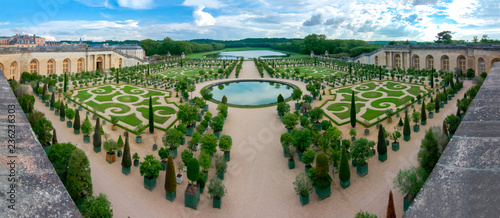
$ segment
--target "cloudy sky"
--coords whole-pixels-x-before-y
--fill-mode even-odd
[[[133,39],[162,39],[167,36],[173,39],[195,39],[199,38],[220,39],[238,39],[254,37],[274,37],[301,38],[312,33],[326,34],[328,38],[375,40],[406,40],[429,41],[434,40],[438,32],[446,30],[452,31],[453,39],[472,40],[473,36],[487,34],[489,38],[500,39],[500,0],[2,0],[2,12],[0,16],[0,35],[10,36],[19,33],[41,35],[50,40],[76,40],[80,39],[99,41],[110,39],[116,40]]]

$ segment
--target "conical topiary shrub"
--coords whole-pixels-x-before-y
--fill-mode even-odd
[[[170,154],[168,157],[166,173],[165,180],[165,186],[164,186],[166,193],[166,199],[172,202],[173,202],[176,197],[176,185],[177,187],[176,179],[176,175],[175,168],[172,156]]]

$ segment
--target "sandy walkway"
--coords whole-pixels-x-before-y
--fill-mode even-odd
[[[164,182],[165,171],[160,172],[156,188],[151,192],[143,188],[143,177],[140,176],[138,167],[133,167],[130,175],[126,176],[121,173],[121,157],[113,164],[106,163],[104,150],[97,154],[92,150],[92,144],[83,144],[82,135],[75,136],[72,129],[66,127],[66,123],[59,121],[59,117],[37,100],[34,108],[45,113],[56,127],[59,142],[71,142],[84,150],[90,159],[94,189],[94,195],[104,192],[112,203],[115,217],[196,217],[201,215],[205,217],[352,217],[360,209],[374,213],[381,217],[385,217],[389,190],[393,188],[392,180],[398,170],[417,164],[416,157],[420,143],[426,129],[433,125],[440,125],[445,116],[455,112],[456,97],[432,119],[428,119],[427,126],[421,126],[420,133],[412,133],[410,142],[401,142],[400,150],[396,152],[389,149],[387,162],[380,163],[376,156],[369,160],[369,174],[362,179],[357,175],[354,167],[351,167],[351,186],[344,191],[339,185],[338,174],[333,175],[332,196],[320,202],[315,194],[310,195],[310,204],[302,207],[293,188],[294,177],[304,170],[304,165],[297,161],[295,170],[288,170],[287,160],[283,155],[279,137],[285,130],[278,118],[275,107],[252,109],[230,108],[228,117],[222,133],[233,136],[233,145],[228,170],[224,182],[228,191],[227,195],[222,200],[222,209],[213,209],[211,200],[206,190],[202,195],[197,211],[184,207],[184,191],[187,185],[185,173],[183,183],[177,187],[177,199],[172,203],[165,199]],[[156,130],[153,136],[148,133],[144,136],[142,144],[136,144],[131,134],[131,153],[138,152],[142,158],[147,154],[153,154],[158,157],[157,152],[151,150],[155,135],[160,146],[163,132]],[[245,61],[239,78],[260,78],[252,61]],[[403,216],[402,194],[394,190],[395,204],[398,217]],[[107,123],[103,130],[116,139],[124,130],[112,131]],[[461,96],[471,85],[470,81],[465,81],[464,88],[455,96]],[[344,138],[348,138],[349,124],[339,127],[344,133]],[[372,126],[368,139],[376,140],[376,128]],[[305,91],[305,84],[297,81],[285,80],[300,86]],[[218,80],[197,84],[197,90],[205,86]],[[216,105],[209,102],[209,110],[215,114]],[[385,128],[392,131],[397,122],[393,122]],[[358,134],[365,129],[357,124]],[[214,170],[210,169],[209,177],[214,176]],[[186,148],[185,144],[179,148],[179,152]],[[312,106],[322,104],[317,100]],[[235,78],[233,73],[229,80]],[[180,161],[180,155],[175,162]]]

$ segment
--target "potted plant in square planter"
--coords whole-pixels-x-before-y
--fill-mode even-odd
[[[227,163],[223,156],[220,156],[220,157],[216,155],[215,158],[215,167],[218,179],[224,180],[224,176],[227,170]]]
[[[221,198],[224,197],[227,192],[223,183],[222,184],[222,180],[216,177],[213,177],[210,181],[209,185],[208,186],[208,193],[210,194],[210,198],[213,199],[213,208],[221,208]]]
[[[208,177],[208,170],[210,169],[211,165],[211,157],[206,151],[202,150],[198,157],[198,160],[199,164],[203,169],[204,176],[205,180],[206,181]],[[201,190],[200,192],[202,192]]]
[[[209,156],[213,156],[217,150],[217,137],[212,133],[207,133],[202,137],[201,144],[201,148],[202,152],[206,152]]]
[[[362,177],[368,174],[368,164],[366,160],[374,155],[374,153],[370,150],[374,148],[375,142],[373,141],[368,141],[368,140],[364,138],[359,138],[361,139],[356,140],[350,148],[350,155],[356,165],[357,169],[357,173]]]
[[[173,202],[176,197],[176,189],[177,185],[176,178],[175,168],[172,156],[169,155],[167,165],[165,177],[165,183],[164,187],[166,192],[165,196],[167,200]]]
[[[413,110],[415,111],[412,114],[412,121],[416,124],[413,127],[414,132],[419,132],[420,129],[418,124],[419,124],[421,117],[421,113],[417,111]]]
[[[295,162],[293,156],[293,152],[294,151],[290,150],[290,157],[288,159],[288,168],[290,169],[294,169],[295,167]]]
[[[315,190],[320,200],[322,200],[330,196],[331,194],[331,188],[330,186],[332,182],[332,179],[328,173],[329,169],[328,158],[326,154],[322,153],[319,153],[316,159],[316,176],[314,180]]]
[[[393,181],[394,186],[398,188],[402,193],[407,195],[403,199],[403,208],[405,212],[413,201],[424,184],[428,176],[427,172],[423,168],[419,167],[412,167],[406,170],[399,170],[399,171]]]
[[[299,117],[297,114],[293,113],[286,113],[282,118],[282,122],[285,126],[285,129],[286,127],[288,133],[295,127],[299,118]]]
[[[210,123],[209,124],[213,131],[214,131],[214,135],[218,138],[220,137],[220,133],[222,132],[224,123],[224,119],[223,116],[219,115],[216,116],[212,118]]]
[[[315,151],[311,149],[308,149],[308,150],[304,152],[302,157],[302,161],[305,165],[305,172],[307,173],[310,168],[313,167],[310,165],[314,162],[316,155]]]
[[[144,129],[145,131],[144,125],[140,124],[138,125],[137,125],[135,129],[136,135],[136,143],[142,143],[142,136],[144,133]]]
[[[188,185],[185,192],[185,207],[189,207],[194,209],[196,210],[197,208],[200,196],[199,187],[192,183],[198,181],[199,177],[199,164],[197,159],[196,158],[192,158],[188,161],[187,170],[187,178],[191,181]]]
[[[90,134],[93,130],[93,128],[88,118],[88,116],[87,115],[81,127],[81,132],[82,132],[84,136],[83,137],[84,143],[90,143]]]
[[[230,161],[230,152],[232,145],[232,140],[231,136],[227,135],[222,135],[219,140],[219,146],[220,150],[224,152],[224,158],[226,161]]]
[[[285,157],[289,157],[291,156],[290,151],[290,146],[292,145],[293,141],[293,139],[290,133],[283,133],[280,138],[280,141],[283,148],[283,152]]]
[[[392,142],[392,150],[394,151],[398,151],[399,149],[399,144],[398,140],[401,136],[401,133],[398,131],[394,131],[396,132],[393,132],[390,136],[393,141],[394,139],[394,142]]]
[[[425,106],[428,112],[428,118],[431,118],[432,119],[434,114],[433,112],[435,108],[435,104],[431,101],[430,103]]]
[[[65,112],[66,118],[68,118],[67,122],[66,120],[66,125],[68,128],[72,128],[73,127],[73,123],[72,120],[74,119],[75,115],[75,110],[74,110],[70,108],[66,109]]]
[[[182,140],[184,136],[184,134],[180,131],[175,128],[169,128],[165,133],[162,139],[164,146],[168,147],[169,152],[171,156],[175,159],[177,156],[177,149]]]
[[[167,161],[166,159],[170,156],[172,155],[169,155],[168,149],[167,149],[163,147],[159,149],[158,154],[161,160],[161,163],[162,169],[164,172],[167,168]]]
[[[313,189],[312,183],[309,177],[303,172],[301,172],[298,176],[297,174],[295,181],[293,182],[295,191],[298,196],[299,194],[301,204],[304,205],[309,203],[309,195],[312,193]]]
[[[178,161],[177,164],[178,174],[176,176],[176,180],[177,184],[181,184],[183,180],[183,174],[180,172],[185,171],[187,171],[185,164],[181,161]]]
[[[137,152],[135,152],[132,157],[134,159],[134,163],[132,164],[136,167],[139,166],[139,161],[140,157]]]
[[[118,147],[117,151],[117,155],[118,157],[122,157],[123,154],[122,149],[122,148],[124,145],[121,135],[120,134],[117,142]]]
[[[324,112],[320,107],[316,107],[311,110],[310,110],[309,114],[310,118],[314,121],[313,126],[314,124],[314,128],[318,129],[316,130],[321,130],[321,125],[319,121],[321,119],[322,119]]]
[[[349,134],[351,137],[351,141],[355,142],[354,141],[356,140],[356,137],[357,133],[355,128],[351,128],[349,132]]]
[[[122,173],[126,175],[128,175],[130,172],[130,168],[132,164],[130,150],[130,146],[128,140],[128,135],[125,140],[124,151],[124,153],[121,164],[122,166]],[[135,157],[137,153],[134,154],[134,158],[135,160]],[[138,154],[137,156],[137,160],[139,158]],[[134,160],[134,165],[135,165],[135,161]]]
[[[105,141],[103,146],[106,152],[106,161],[111,164],[111,163],[115,162],[115,154],[119,147],[118,146],[117,142],[111,139]],[[107,134],[105,134],[105,138],[107,138]]]
[[[116,131],[117,129],[118,118],[114,116],[111,116],[111,121],[112,125],[111,129],[112,127],[112,131]]]
[[[346,153],[346,149],[347,148],[343,147],[340,161],[339,178],[341,187],[344,189],[350,186],[350,171],[348,161],[348,157]]]
[[[144,159],[144,161],[140,163],[140,172],[141,176],[144,176],[144,187],[149,190],[152,191],[156,185],[156,180],[159,175],[159,171],[161,171],[162,167],[160,161],[156,160],[153,155],[147,155]]]

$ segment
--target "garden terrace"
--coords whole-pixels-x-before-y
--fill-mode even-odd
[[[369,82],[361,83],[354,85],[340,88],[330,89],[330,93],[335,96],[333,100],[326,101],[322,107],[327,115],[335,122],[339,124],[344,124],[349,122],[350,118],[350,110],[353,91],[355,96],[357,120],[369,126],[387,117],[386,112],[389,108],[396,112],[401,110],[416,100],[418,95],[422,96],[429,92],[425,86],[421,85],[389,81],[371,81]]]
[[[171,97],[171,91],[166,91],[158,90],[130,85],[109,85],[95,87],[84,89],[74,90],[70,97],[76,101],[84,107],[88,107],[95,110],[101,116],[108,120],[115,117],[119,120],[118,124],[130,129],[134,129],[138,124],[148,125],[149,110],[148,112],[149,97],[152,97],[152,102],[154,113],[155,128],[165,129],[175,122],[175,114],[178,109],[174,103],[168,102],[167,98]]]

